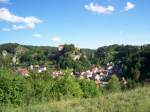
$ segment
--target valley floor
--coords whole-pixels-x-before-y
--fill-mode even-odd
[[[51,102],[47,103],[43,103],[34,105],[17,107],[15,108],[10,106],[6,107],[6,106],[1,107],[0,112],[150,112],[150,87],[144,87],[142,88],[138,88],[134,90],[128,91],[126,92],[114,93],[107,95],[102,96],[98,98],[86,99],[74,99],[58,101]]]

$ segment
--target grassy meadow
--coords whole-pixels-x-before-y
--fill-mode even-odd
[[[121,92],[104,95],[96,98],[82,99],[70,99],[58,101],[52,101],[45,103],[41,103],[33,105],[25,106],[27,105],[15,107],[8,105],[10,106],[1,106],[1,107],[0,111],[3,112],[150,112],[150,87],[142,87],[144,88],[139,88],[129,91],[125,92]]]

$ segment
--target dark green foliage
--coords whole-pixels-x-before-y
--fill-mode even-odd
[[[68,96],[81,97],[82,95],[83,94],[81,89],[78,83],[78,81],[77,83],[74,77],[70,75],[71,73],[67,71],[65,74],[65,76],[63,78],[59,79],[56,85],[57,87],[55,88],[58,88],[58,92],[62,94],[64,96]]]
[[[1,53],[4,49],[5,50],[10,53],[15,54],[15,50],[19,44],[13,43],[15,44],[11,43],[7,43],[9,44],[4,44],[0,45],[0,51]]]
[[[59,101],[40,102],[39,103],[34,105],[34,104],[26,106],[26,105],[14,107],[12,106],[7,106],[1,105],[0,110],[0,112],[149,112],[150,110],[150,88],[149,86],[147,87],[141,87],[133,90],[127,91],[123,93],[122,92],[109,94],[104,95],[100,97],[85,99],[79,99],[81,98],[75,99],[73,98],[65,100],[64,99],[58,102]]]
[[[111,79],[110,80],[107,88],[109,92],[118,92],[122,89],[121,88],[120,82],[117,76],[116,75],[112,75]]]
[[[83,98],[81,97],[88,98],[95,97],[100,95],[101,94],[101,90],[96,85],[94,82],[85,80],[79,80],[74,78],[71,74],[71,70],[67,70],[65,71],[65,75],[66,76],[55,79],[49,77],[47,73],[40,74],[36,74],[32,75],[31,73],[31,77],[25,78],[21,76],[15,75],[17,74],[7,69],[2,69],[1,67],[0,72],[0,104],[7,104],[9,103],[17,105],[24,104],[22,103],[29,105],[29,104],[43,101],[55,100],[59,100],[63,98],[77,97]]]
[[[142,82],[150,78],[150,45],[137,46],[125,45],[113,45],[101,47],[96,50],[84,49],[82,49],[78,51],[73,44],[68,45],[64,45],[64,49],[62,51],[58,51],[56,47],[51,47],[47,46],[41,47],[43,46],[25,46],[17,44],[2,44],[4,45],[0,45],[0,66],[10,67],[12,64],[12,58],[16,53],[17,61],[18,63],[19,61],[19,65],[27,66],[31,64],[34,64],[45,65],[49,67],[52,67],[56,69],[62,69],[71,68],[75,70],[76,71],[80,71],[88,69],[91,65],[92,64],[101,65],[105,65],[110,61],[114,62],[117,66],[122,68],[123,70],[123,75],[128,78],[134,79],[135,77],[133,71],[134,70],[139,71],[140,75],[138,79],[135,80]],[[81,54],[81,58],[79,60],[75,60],[70,56],[73,55],[78,55],[76,54]],[[3,58],[2,54],[1,54],[5,49],[8,53],[7,57]],[[120,61],[123,63],[120,65],[118,65],[118,61]]]
[[[64,47],[63,51],[61,52],[65,53],[70,52],[75,50],[75,46],[72,44],[69,45],[65,44]]]
[[[74,68],[75,64],[75,61],[73,60],[69,57],[65,56],[61,56],[59,59],[58,66],[63,69],[72,68]]]
[[[118,66],[120,67],[121,66],[123,67],[124,76],[129,78],[137,80],[138,81],[143,81],[150,78],[150,45],[139,46],[135,46],[127,45],[126,46],[122,45],[113,45],[111,46],[106,46],[98,48],[96,52],[95,53],[95,57],[93,58],[93,62],[96,64],[100,64],[105,65],[109,62],[112,61]],[[122,65],[119,65],[118,62],[119,61],[123,62],[122,63]],[[135,78],[136,76],[136,79]]]
[[[70,68],[77,72],[82,71],[90,68],[92,64],[105,65],[112,60],[118,68],[122,69],[124,77],[131,80],[128,80],[127,88],[131,89],[132,88],[136,87],[138,82],[143,82],[146,80],[150,79],[150,45],[139,46],[121,45],[114,45],[101,47],[96,50],[91,50],[87,49],[77,50],[73,44],[69,45],[64,45],[64,49],[59,52],[56,47],[52,47],[44,46],[46,47],[28,46],[24,46],[16,44],[5,44],[0,46],[0,65],[3,69],[4,67],[11,68],[15,68],[12,65],[12,57],[16,54],[18,63],[19,61],[19,66],[24,65],[28,66],[31,64],[36,65],[34,64],[45,65],[49,68],[60,69],[65,69]],[[54,99],[60,100],[62,96],[83,97],[93,97],[98,95],[99,93],[96,86],[92,83],[84,80],[77,82],[73,77],[69,75],[65,75],[65,77],[54,79],[49,78],[48,73],[38,74],[33,73],[30,78],[26,78],[15,76],[17,75],[9,70],[0,69],[0,102],[3,103],[8,103],[8,102],[16,104],[20,104],[24,102],[30,103],[33,100],[40,100],[42,101]],[[120,85],[118,79],[115,77],[113,75],[108,88],[109,91],[120,91]],[[6,50],[8,53],[6,57],[2,56],[2,50]],[[80,55],[80,59],[74,60],[73,57],[75,55]],[[94,91],[90,91],[92,87]],[[117,62],[121,61],[121,63]],[[100,92],[101,94],[101,89]]]
[[[66,72],[65,76],[61,78],[55,79],[53,79],[49,77],[45,78],[45,76],[40,77],[38,76],[34,77],[33,82],[32,80],[33,90],[32,97],[36,100],[44,101],[53,100],[59,100],[65,96],[70,97],[82,97],[82,90],[81,90],[79,85],[76,81],[75,78],[70,75],[71,73]],[[41,75],[45,75],[47,74],[43,74]]]
[[[81,50],[77,50],[74,45],[70,44],[72,45],[64,45],[64,49],[63,50],[59,52],[59,55],[57,59],[59,68],[65,69],[68,68],[74,69],[75,71],[79,71],[84,70],[89,68],[91,64],[87,57],[82,52]],[[76,55],[80,55],[80,58],[76,60],[75,58],[74,60],[74,56],[76,56]]]
[[[26,53],[20,57],[20,63],[28,63],[30,65],[33,61],[33,59],[30,52],[28,53],[29,52]]]
[[[117,53],[116,51],[116,47],[117,49],[118,45],[112,45],[110,46],[106,47],[108,46],[106,46],[98,48],[95,53],[95,59],[97,63],[97,60],[99,64],[104,65],[111,61],[114,61],[116,53]]]
[[[133,89],[140,86],[141,85],[134,80],[130,79],[128,79],[127,88],[128,89]]]
[[[9,103],[18,104],[18,105],[22,103],[23,103],[24,100],[26,96],[28,91],[30,88],[30,87],[26,81],[23,77],[16,76],[13,72],[5,70],[2,70],[1,68],[0,73],[0,94],[1,98],[0,99],[0,103]]]
[[[95,83],[95,82],[87,80],[80,80],[78,81],[83,92],[83,97],[86,98],[90,98],[95,97],[100,95],[102,91],[101,90]]]

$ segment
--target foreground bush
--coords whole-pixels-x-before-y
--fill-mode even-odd
[[[65,76],[58,80],[57,81],[56,87],[54,88],[56,88],[58,93],[60,93],[64,96],[69,96],[78,97],[82,97],[83,93],[78,82],[76,81],[74,77],[70,75],[71,73],[67,71],[65,74]]]
[[[107,88],[109,92],[118,92],[122,89],[121,88],[120,82],[117,76],[116,75],[112,75]]]
[[[59,100],[65,97],[67,98],[74,97],[83,97],[83,92],[79,84],[76,80],[71,74],[70,71],[66,71],[65,76],[57,79],[53,79],[47,76],[49,75],[45,74],[32,74],[32,77],[26,78],[23,77],[18,75],[10,70],[6,69],[0,69],[0,103],[3,104],[9,104],[7,103],[18,105],[22,104],[26,104],[28,105],[31,103],[37,103],[43,101],[55,100]]]
[[[6,69],[0,69],[0,104],[10,104],[19,105],[23,104],[30,105],[30,104],[44,102],[53,100],[57,100],[73,98],[93,98],[99,96],[106,91],[107,93],[118,92],[120,91],[121,87],[120,88],[120,83],[117,77],[114,74],[111,78],[108,87],[107,85],[105,91],[96,85],[95,82],[87,80],[82,80],[76,79],[71,75],[71,71],[70,70],[66,70],[65,72],[65,76],[54,79],[49,77],[47,73],[39,74],[32,74],[32,77],[30,77],[26,78],[18,75],[14,72],[10,70]],[[134,85],[132,83],[130,84],[130,80],[129,83],[128,88],[133,88],[130,85]]]
[[[80,80],[78,81],[83,92],[83,97],[86,98],[91,98],[99,96],[101,93],[101,89],[100,88],[96,86],[95,82],[87,80]]]
[[[29,88],[30,90],[30,85],[28,85],[27,81],[22,77],[16,76],[13,72],[5,70],[2,70],[1,68],[0,73],[0,103],[6,103],[19,104],[23,103],[25,98],[28,94],[28,91],[30,91]]]
[[[113,93],[114,94],[105,95],[100,97],[87,99],[72,99],[57,101],[47,102],[34,105],[24,106],[19,107],[15,107],[9,106],[10,107],[5,106],[1,106],[0,111],[3,112],[150,112],[150,87],[145,87],[141,88],[137,88],[137,89],[125,92]]]

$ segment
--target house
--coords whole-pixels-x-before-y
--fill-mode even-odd
[[[108,65],[107,71],[107,75],[112,75],[113,73],[114,65],[111,61]]]
[[[96,67],[92,69],[92,73],[95,74],[98,72],[98,68]]]
[[[40,67],[39,65],[34,65],[33,70],[34,70],[38,71]]]
[[[17,67],[17,72],[21,75],[27,77],[29,76],[29,72],[28,69],[19,67]]]
[[[51,73],[50,72],[50,76],[54,78],[60,77],[65,75],[64,74],[62,71],[55,71]]]
[[[81,72],[80,77],[80,79],[91,79],[93,76],[93,72],[92,72],[89,70],[88,70],[84,72]]]
[[[98,74],[96,74],[94,78],[95,80],[99,81],[100,79],[100,75]]]
[[[47,68],[44,66],[36,65],[32,66],[34,65],[30,65],[30,70],[33,70],[39,72],[37,73],[41,73],[47,71]]]
[[[30,70],[33,70],[34,69],[33,65],[30,65]]]
[[[41,73],[46,71],[48,69],[46,67],[42,66],[40,66],[38,70],[38,73]]]

